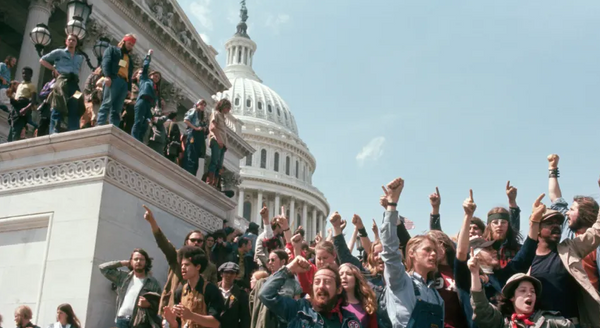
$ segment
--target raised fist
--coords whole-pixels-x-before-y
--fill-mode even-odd
[[[554,169],[558,168],[559,156],[556,154],[552,154],[547,157],[549,164],[549,169]]]
[[[341,216],[337,211],[333,213],[329,220],[332,225],[332,226],[336,227],[340,227],[341,225]]]
[[[357,214],[354,214],[352,218],[352,224],[358,229],[363,229],[364,227],[362,220]]]

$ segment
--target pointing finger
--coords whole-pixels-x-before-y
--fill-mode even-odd
[[[436,193],[438,196],[439,198],[440,194],[439,189],[436,185]]]
[[[382,186],[382,189],[385,195],[387,196],[388,194],[388,189],[387,191],[386,187]]]
[[[470,191],[470,200],[473,201],[474,201],[473,194],[473,192],[471,188]]]
[[[539,196],[538,197],[535,202],[538,205],[540,205],[541,201],[545,196],[545,193],[543,193]]]
[[[150,212],[150,210],[146,205],[142,205],[145,210],[149,212]]]
[[[506,188],[506,190],[509,190],[510,188],[510,179],[507,183]]]

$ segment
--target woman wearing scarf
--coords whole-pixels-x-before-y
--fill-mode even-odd
[[[57,322],[54,323],[48,326],[48,328],[81,328],[81,325],[70,304],[66,303],[57,306]]]
[[[498,308],[492,306],[489,302],[483,290],[479,274],[479,259],[472,254],[468,264],[471,275],[472,293],[471,300],[474,310],[474,321],[479,327],[494,328],[527,328],[531,327],[540,328],[575,328],[576,326],[570,321],[562,317],[559,312],[539,310],[539,299],[541,292],[541,283],[535,278],[522,273],[519,273],[512,276],[502,290],[502,296],[500,300]]]

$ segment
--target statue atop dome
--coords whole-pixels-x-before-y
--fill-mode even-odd
[[[247,33],[247,26],[246,21],[248,18],[248,11],[246,5],[245,0],[241,0],[241,4],[240,17],[241,19],[240,23],[238,23],[237,27],[237,31],[235,35],[244,37],[249,38],[250,38],[248,34]]]

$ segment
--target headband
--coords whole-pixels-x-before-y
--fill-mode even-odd
[[[488,215],[487,222],[489,225],[491,221],[496,220],[505,220],[510,222],[510,215],[506,213],[495,213]]]
[[[134,46],[136,42],[136,38],[132,36],[125,36],[123,39],[124,42],[131,42]]]

